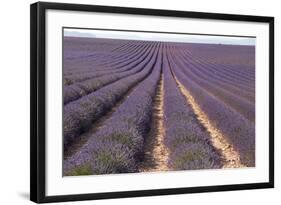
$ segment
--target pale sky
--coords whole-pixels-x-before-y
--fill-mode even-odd
[[[117,31],[98,30],[82,29],[70,29],[66,28],[68,29],[64,29],[64,36],[84,37],[97,38],[123,39],[130,40],[136,40],[159,41],[179,42],[192,43],[198,43],[221,44],[244,45],[255,45],[255,38],[243,37],[239,37],[217,36],[197,35],[183,34],[175,34],[153,33],[139,32]]]

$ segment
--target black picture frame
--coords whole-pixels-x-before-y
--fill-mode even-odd
[[[274,188],[274,17],[257,16],[225,14],[181,11],[137,8],[116,7],[76,4],[38,2],[31,5],[30,10],[30,103],[30,199],[35,202],[39,203],[84,200],[91,200],[117,198],[162,195],[223,191],[269,188]],[[46,135],[45,119],[46,113],[46,83],[45,76],[46,72],[45,63],[45,43],[46,31],[45,27],[46,23],[46,13],[47,9],[74,11],[98,12],[105,13],[114,13],[158,16],[165,16],[186,18],[207,19],[228,20],[254,22],[261,22],[269,24],[269,93],[269,181],[261,183],[251,183],[247,184],[211,186],[184,188],[178,188],[151,190],[130,191],[120,192],[96,193],[67,195],[53,196],[46,196],[46,167],[45,163],[46,153]]]

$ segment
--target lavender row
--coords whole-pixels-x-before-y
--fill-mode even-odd
[[[107,70],[107,69],[111,70],[111,67],[121,62],[123,62],[139,51],[140,51],[149,44],[132,44],[127,48],[126,52],[120,52],[116,54],[112,53],[111,51],[105,52],[101,55],[96,57],[96,58],[91,57],[86,59],[84,58],[79,58],[72,61],[67,61],[65,62],[66,66],[66,75],[73,75],[77,73],[79,73],[79,71],[88,72],[92,70],[98,71],[103,70]],[[77,66],[77,62],[79,62],[79,63]],[[76,67],[79,66],[79,69]]]
[[[209,64],[211,64],[215,66],[220,65],[222,65],[231,69],[232,70],[236,70],[239,72],[247,74],[251,74],[253,77],[255,74],[255,46],[221,45],[192,44],[191,46],[188,46],[188,50],[195,56],[202,58]]]
[[[153,47],[153,43],[147,47],[145,47],[141,50],[136,53],[132,54],[131,58],[119,63],[119,64],[114,66],[110,65],[106,65],[110,67],[110,69],[105,69],[106,67],[104,66],[99,69],[95,68],[94,70],[93,65],[89,66],[89,70],[87,71],[80,69],[82,68],[78,69],[78,73],[70,75],[65,75],[64,79],[65,85],[69,85],[74,83],[79,82],[93,78],[98,77],[99,77],[110,74],[119,73],[127,70],[132,68],[128,66],[134,66],[141,62],[143,60],[143,56],[146,56],[146,54],[151,47]],[[80,65],[81,61],[79,64]]]
[[[72,101],[79,99],[79,98],[95,91],[109,84],[128,76],[135,74],[139,72],[143,69],[153,56],[153,52],[155,48],[155,46],[148,51],[142,56],[141,60],[136,63],[132,64],[130,64],[123,69],[127,70],[127,71],[99,77],[91,79],[64,87],[64,104],[66,104]]]
[[[79,58],[82,56],[87,56],[88,54],[92,54],[96,52],[97,51],[105,52],[109,52],[127,43],[128,43],[128,41],[113,39],[90,38],[69,37],[64,37],[64,58],[67,59],[72,59]]]
[[[174,64],[178,64],[180,67],[185,68],[181,71],[187,76],[202,87],[204,89],[219,99],[223,102],[230,106],[242,115],[247,119],[254,123],[255,119],[255,105],[238,96],[233,94],[227,90],[222,88],[218,86],[219,82],[219,81],[212,82],[212,77],[205,79],[198,77],[198,75],[194,75],[194,70],[192,73],[191,68],[189,61],[184,61],[184,59],[179,57],[179,55],[175,56],[173,55],[172,61],[174,61]]]
[[[107,42],[103,39],[95,39],[87,38],[89,39],[81,38],[72,38],[70,41],[67,37],[64,40],[64,63],[65,67],[64,74],[75,74],[80,70],[95,69],[95,66],[101,64],[104,59],[112,58],[117,55],[121,55],[121,52],[112,52],[112,48],[111,44],[117,43],[121,46],[125,44],[129,44],[131,42],[122,40],[121,44],[117,39],[116,42],[111,41]],[[130,47],[134,47],[135,45],[131,44],[127,46],[129,53]],[[128,52],[123,52],[124,55]],[[79,62],[79,64],[76,63]]]
[[[212,76],[213,79],[218,79],[223,82],[227,84],[231,85],[240,89],[250,91],[254,90],[255,82],[253,79],[243,79],[242,75],[234,74],[233,75],[231,71],[227,70],[221,65],[212,66],[211,64],[206,63],[203,61],[197,61],[198,57],[190,56],[189,56],[185,54],[184,57],[186,59],[194,66],[200,69],[201,73],[202,73],[206,75]]]
[[[210,63],[208,60],[208,56],[195,56],[191,51],[187,50],[185,50],[185,54],[194,60],[195,63],[202,65],[208,66],[210,69],[211,70],[216,71],[218,70],[217,68],[219,67],[219,71],[223,72],[222,73],[222,74],[226,74],[230,76],[238,79],[244,82],[251,82],[253,81],[255,77],[252,72],[250,72],[244,69],[243,71],[244,66],[234,66],[230,67],[227,65],[222,63],[220,64],[216,64],[211,61]],[[218,55],[220,55],[219,52]]]
[[[72,38],[66,37],[64,39],[64,59],[68,61],[84,58],[85,60],[89,60],[97,57],[101,60],[102,60],[101,56],[98,55],[102,54],[107,53],[111,55],[111,56],[118,55],[121,53],[119,52],[115,52],[113,51],[117,49],[125,46],[128,48],[133,46],[135,45],[131,45],[132,41],[124,40],[103,39],[99,38],[82,38],[76,37]]]
[[[254,104],[255,100],[255,94],[254,90],[249,91],[246,87],[241,87],[241,85],[217,76],[217,72],[213,73],[214,72],[207,73],[204,71],[208,69],[207,67],[203,68],[200,65],[196,64],[190,60],[188,60],[182,55],[177,55],[180,56],[188,65],[188,70],[198,77],[199,78],[215,85],[221,89],[222,89],[248,101],[249,102]]]
[[[249,92],[249,88],[250,84],[254,84],[255,81],[252,81],[249,85],[248,83],[246,87],[240,84],[242,83],[234,82],[234,79],[230,78],[231,79],[227,79],[225,78],[229,75],[227,73],[222,75],[221,69],[222,71],[224,67],[217,66],[216,70],[214,71],[210,70],[210,65],[206,63],[199,63],[197,59],[199,57],[189,56],[180,51],[178,51],[178,53],[187,63],[188,61],[188,67],[194,74],[202,76],[200,77],[205,77],[214,82],[223,85],[222,87],[227,87],[227,90],[230,90],[234,92],[239,93],[243,92],[245,97],[252,94],[252,90],[251,88]]]
[[[242,60],[243,62],[243,54],[235,54],[235,60],[233,56],[236,51],[232,51],[238,46],[231,46],[231,49],[226,52],[222,53],[221,47],[225,46],[207,45],[209,44],[201,45],[203,48],[203,53],[197,52],[198,45],[196,44],[176,45],[174,43],[172,47],[179,51],[184,53],[186,57],[192,59],[193,62],[202,66],[207,66],[209,70],[224,72],[228,75],[232,75],[240,80],[253,81],[255,76],[254,63],[251,67],[248,65],[243,65]],[[215,63],[208,59],[213,55],[220,58],[218,59],[226,59],[228,62],[219,62]],[[242,51],[244,46],[241,47],[243,48],[239,47],[239,50]],[[229,65],[234,62],[238,65]],[[250,60],[254,62],[252,59],[247,59]],[[255,53],[251,51],[253,54]]]
[[[84,72],[89,72],[93,70],[97,71],[101,71],[105,68],[111,70],[112,65],[114,60],[114,55],[110,52],[107,53],[107,55],[102,57],[100,55],[97,59],[93,58],[89,59],[90,60],[86,62],[88,64],[85,64],[85,61],[82,60],[84,59],[77,59],[74,61],[65,61],[68,63],[66,67],[66,71],[65,76],[74,75],[78,73],[82,70]],[[129,58],[132,56],[134,56],[140,52],[146,47],[150,45],[148,44],[142,44],[144,45],[134,46],[134,48],[130,49],[129,48],[127,52],[121,52],[117,55],[123,58]],[[107,58],[111,60],[106,64],[103,64],[97,60],[102,58]],[[76,67],[76,61],[80,61],[78,62],[83,63],[82,66],[82,68],[80,64]],[[79,67],[79,69],[76,68]],[[73,68],[75,69],[70,69]]]
[[[140,51],[149,46],[151,44],[145,43],[132,43],[131,45],[130,43],[130,48],[127,48],[126,52],[120,52],[115,54],[110,51],[106,52],[102,52],[98,54],[101,54],[95,58],[92,57],[84,59],[85,58],[77,59],[76,59],[72,61],[65,61],[65,74],[68,75],[74,75],[82,71],[85,72],[107,70],[112,70],[112,67],[115,66],[119,65],[121,63],[126,63],[126,60],[133,57],[134,56]]]
[[[169,166],[175,170],[185,170],[204,169],[219,168],[221,164],[220,156],[216,150],[211,146],[208,133],[200,125],[189,104],[187,104],[186,100],[179,90],[175,81],[171,73],[167,58],[163,58],[164,85],[164,111],[165,139],[165,143],[170,152],[169,161]]]
[[[155,95],[157,84],[160,77],[162,60],[161,59],[161,53],[159,51],[156,63],[151,74],[142,82],[137,86],[123,104],[120,105],[110,118],[106,120],[99,131],[89,138],[91,139],[80,149],[79,153],[68,159],[64,163],[65,174],[76,175],[85,174],[84,169],[86,168],[89,174],[99,174],[120,173],[137,172],[137,165],[142,155],[144,143],[144,138],[150,129],[151,115],[153,103],[153,99]]]
[[[99,64],[99,65],[103,66],[108,64],[109,63],[114,64],[122,62],[127,59],[130,54],[135,52],[138,50],[143,48],[144,46],[149,45],[149,44],[136,41],[129,41],[128,46],[122,49],[123,50],[119,50],[116,52],[112,52],[112,56],[109,58],[106,57],[102,59],[100,59]]]
[[[229,141],[240,154],[242,163],[248,166],[255,166],[255,128],[254,124],[247,120],[240,114],[210,94],[191,78],[182,72],[185,68],[174,63],[173,62],[171,66],[177,78],[193,96],[201,108],[207,115],[214,126],[221,130],[226,137]]]
[[[196,64],[198,64],[204,67],[205,66],[214,72],[218,71],[220,72],[224,72],[228,75],[233,75],[234,79],[236,77],[240,80],[244,80],[252,82],[254,79],[255,75],[254,62],[254,58],[247,59],[247,61],[253,61],[253,66],[243,64],[243,60],[244,54],[237,53],[245,50],[244,46],[239,46],[237,52],[235,50],[237,46],[230,46],[230,49],[224,52],[222,48],[226,46],[226,45],[221,46],[204,44],[200,45],[201,44],[187,44],[185,45],[172,43],[171,47],[176,50],[183,53],[186,57],[190,59]],[[213,55],[217,58],[226,60],[226,62],[213,62],[209,60]],[[202,47],[202,53],[197,51],[198,47]],[[254,56],[254,50],[250,50],[250,54]],[[235,62],[236,65],[230,65]]]
[[[152,57],[143,70],[135,75],[129,76],[106,86],[102,88],[97,91],[83,97],[75,101],[71,102],[64,106],[64,113],[63,117],[64,125],[64,146],[69,145],[75,138],[75,137],[88,130],[92,123],[104,114],[111,108],[129,91],[132,87],[149,75],[156,60],[157,54],[156,50],[160,48],[158,45]]]

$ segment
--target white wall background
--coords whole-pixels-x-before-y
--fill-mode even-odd
[[[0,45],[1,58],[0,63],[0,134],[0,204],[32,204],[28,201],[29,195],[29,4],[35,1],[11,0],[1,2],[0,13],[1,18]],[[264,15],[275,16],[275,83],[275,123],[276,127],[275,131],[276,181],[276,189],[210,193],[169,196],[136,198],[126,199],[103,200],[94,202],[73,202],[68,204],[127,204],[182,204],[226,204],[230,205],[235,204],[276,204],[280,200],[281,188],[281,178],[279,174],[281,170],[280,158],[281,154],[279,147],[281,143],[280,137],[281,133],[281,127],[279,124],[281,121],[281,93],[278,91],[281,86],[281,72],[278,68],[281,62],[279,56],[281,47],[280,43],[281,27],[281,18],[280,7],[277,0],[234,0],[230,1],[220,0],[205,1],[201,0],[173,0],[169,1],[159,0],[97,0],[93,1],[89,0],[80,1],[76,0],[61,0],[61,2],[94,4],[118,6],[139,7],[180,10],[210,12],[243,14],[252,15]]]

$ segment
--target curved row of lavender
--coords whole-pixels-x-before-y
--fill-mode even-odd
[[[116,42],[119,42],[118,51],[116,48],[112,50],[112,46],[104,45],[104,40],[100,39],[79,38],[65,37],[64,49],[64,53],[65,65],[67,68],[64,72],[64,76],[68,76],[77,74],[81,74],[81,70],[85,73],[96,71],[101,71],[112,70],[112,66],[116,66],[120,63],[124,63],[132,54],[136,55],[136,51],[143,47],[147,47],[151,44],[143,41],[120,41],[116,40]],[[85,43],[89,44],[90,48],[84,45]],[[71,53],[66,51],[71,50]],[[123,47],[121,51],[120,47]],[[70,44],[73,43],[74,45]],[[83,43],[80,42],[83,41]],[[110,59],[110,61],[107,60]]]
[[[177,63],[182,65],[183,66],[188,67],[188,69],[183,69],[183,71],[187,76],[191,78],[207,91],[211,93],[216,97],[229,106],[230,106],[245,117],[246,118],[252,122],[256,121],[255,120],[255,108],[254,104],[243,98],[239,95],[244,92],[240,88],[239,93],[235,94],[231,89],[225,89],[224,85],[226,85],[224,83],[220,83],[221,81],[222,80],[216,79],[210,74],[205,74],[207,75],[202,74],[201,70],[199,70],[203,68],[199,65],[194,66],[190,63],[193,62],[184,56],[183,56],[178,52],[174,50],[174,51],[171,52],[173,57]]]
[[[140,57],[139,55],[139,59],[132,62],[125,66],[123,66],[123,72],[113,73],[109,73],[106,75],[89,79],[87,79],[81,82],[72,84],[68,86],[64,86],[64,104],[66,104],[92,92],[93,92],[106,85],[114,82],[120,79],[134,74],[140,72],[143,67],[150,59],[153,55],[153,50],[154,52],[155,45],[152,44],[152,47],[148,50],[146,50]]]
[[[229,77],[227,73],[223,74],[222,72],[225,67],[225,65],[213,65],[210,63],[205,63],[207,62],[201,59],[203,58],[197,58],[199,57],[189,54],[185,55],[182,56],[188,61],[190,66],[189,68],[196,72],[197,70],[197,75],[204,80],[206,80],[210,82],[215,82],[218,86],[239,96],[242,97],[250,102],[254,103],[255,101],[254,89],[255,85],[254,84],[255,80],[252,80],[248,82],[244,86],[244,82],[241,82],[241,78],[247,75],[243,73],[241,77],[241,75],[233,76]],[[235,70],[235,68],[231,70],[227,70],[227,72],[229,72],[233,70]],[[193,67],[195,68],[197,69],[193,69]],[[240,74],[243,72],[239,72]]]
[[[68,175],[95,174],[137,172],[138,163],[142,160],[142,155],[145,137],[150,128],[153,100],[161,69],[163,66],[164,92],[164,106],[165,144],[170,151],[169,165],[173,170],[188,169],[201,169],[218,168],[222,166],[219,154],[211,144],[209,135],[198,122],[195,115],[178,88],[172,74],[172,72],[193,96],[196,101],[212,122],[227,138],[241,156],[242,163],[248,166],[255,166],[255,83],[254,46],[244,46],[158,42],[86,38],[72,38],[66,37],[64,48],[64,75],[65,79],[64,98],[64,148],[69,148],[81,134],[86,133],[102,117],[110,111],[114,112],[102,125],[98,132],[91,135],[88,141],[75,154],[64,161],[64,173]],[[122,104],[115,107],[122,99]]]
[[[64,171],[66,175],[93,174],[124,173],[133,172],[137,172],[137,164],[140,160],[143,150],[144,139],[150,127],[152,106],[153,106],[153,100],[158,82],[160,78],[162,59],[162,50],[160,45],[158,45],[156,62],[154,62],[152,73],[138,85],[128,97],[126,101],[119,107],[110,118],[105,121],[101,129],[90,138],[86,145],[81,148],[79,153],[73,156],[64,162]]]
[[[254,56],[249,58],[245,52],[251,52],[249,53],[255,55],[255,50],[254,46],[240,46],[217,45],[213,44],[209,45],[199,44],[190,44],[188,45],[176,45],[177,49],[184,51],[186,55],[192,58],[193,62],[197,64],[203,64],[208,67],[208,71],[217,71],[218,76],[223,76],[229,79],[232,77],[239,77],[238,80],[242,81],[246,79],[254,80],[255,76],[255,72],[254,68],[255,60]],[[208,57],[213,56],[217,58],[215,62]],[[249,83],[253,84],[254,81],[250,81]],[[227,51],[225,47],[230,47]],[[222,62],[218,62],[221,58]],[[221,74],[228,74],[225,76]],[[171,46],[174,48],[176,46]],[[248,48],[250,47],[250,51]]]
[[[116,60],[115,61],[114,56],[110,56],[110,61],[107,62],[102,65],[97,65],[92,62],[91,63],[91,64],[86,67],[86,70],[82,69],[79,67],[81,63],[85,63],[84,59],[83,58],[83,62],[74,60],[71,64],[80,68],[75,71],[75,74],[72,70],[71,74],[64,74],[64,84],[66,85],[70,85],[74,83],[83,81],[89,79],[102,76],[109,74],[117,73],[122,72],[127,70],[127,65],[132,64],[136,64],[142,61],[143,56],[145,52],[153,46],[153,44],[143,44],[139,46],[138,45],[138,50],[129,50],[128,53],[126,52],[119,53],[119,55],[126,56],[126,58],[122,57],[124,58]],[[97,61],[97,59],[94,60]]]
[[[174,170],[188,170],[205,169],[220,168],[222,165],[220,155],[211,144],[208,134],[199,123],[194,113],[191,108],[187,103],[186,100],[180,91],[173,77],[170,68],[171,64],[169,64],[167,57],[164,57],[163,62],[164,88],[164,110],[165,116],[164,120],[165,132],[165,143],[168,148],[170,153],[169,160],[169,166]]]
[[[226,77],[231,79],[231,77],[234,77],[235,80],[237,80],[237,82],[243,82],[249,85],[253,82],[255,76],[253,74],[255,73],[251,73],[242,69],[245,67],[239,68],[241,67],[235,67],[233,66],[231,67],[227,65],[223,64],[215,64],[209,61],[203,57],[195,56],[195,54],[192,54],[191,51],[186,51],[186,54],[192,57],[195,63],[203,64],[209,67],[209,71],[213,70],[218,71],[219,71],[218,75],[220,76],[224,76],[224,74],[228,74],[227,75]]]
[[[247,166],[255,166],[255,124],[246,118],[245,117],[212,93],[207,90],[206,87],[196,80],[194,77],[184,72],[189,69],[188,64],[184,64],[183,61],[171,57],[170,61],[172,64],[172,69],[178,79],[191,93],[201,108],[207,115],[211,121],[217,128],[221,130],[223,134],[227,137],[230,142],[240,154],[241,162]]]
[[[209,64],[220,66],[221,65],[225,66],[231,69],[232,69],[233,72],[246,74],[248,75],[252,75],[252,77],[254,77],[255,71],[254,66],[255,68],[255,46],[245,46],[221,45],[217,45],[207,46],[203,44],[198,44],[195,46],[189,46],[188,49],[195,56],[204,58],[205,62]]]
[[[159,45],[154,49],[153,56],[146,61],[144,61],[138,65],[142,70],[136,74],[123,78],[96,91],[84,96],[79,99],[75,101],[71,102],[64,106],[64,113],[63,117],[64,127],[63,126],[64,134],[64,146],[68,146],[73,140],[83,132],[87,131],[90,127],[92,123],[104,114],[118,102],[131,88],[150,74],[157,57],[157,51]]]
[[[224,64],[215,64],[211,62],[208,60],[208,56],[198,56],[193,53],[195,49],[196,51],[197,46],[194,46],[190,47],[185,47],[182,50],[185,56],[185,58],[189,59],[190,64],[201,67],[200,71],[205,74],[210,75],[216,80],[226,83],[238,88],[245,89],[250,91],[254,91],[255,83],[254,79],[255,77],[254,73],[250,73],[245,70],[241,70],[245,67],[240,68],[234,67],[230,68],[230,67]],[[211,55],[215,51],[219,57],[222,53],[221,49],[217,48],[216,49],[216,45],[213,45],[209,47],[213,47],[213,52],[210,52]],[[244,79],[247,75],[247,73],[251,76],[250,79]],[[176,50],[180,51],[180,49],[177,48]],[[254,94],[252,93],[247,93],[250,94]],[[240,56],[243,57],[245,56]]]

